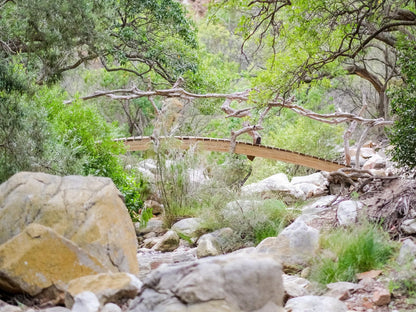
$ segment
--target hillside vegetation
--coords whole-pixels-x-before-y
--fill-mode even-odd
[[[122,144],[113,142],[113,138],[137,135],[187,135],[219,138],[230,137],[274,146],[325,158],[343,160],[342,142],[361,144],[370,137],[393,144],[392,157],[400,165],[410,169],[414,168],[416,141],[414,87],[414,38],[416,19],[414,3],[409,1],[314,1],[220,1],[213,4],[201,4],[197,11],[174,0],[140,1],[100,1],[96,0],[68,1],[35,0],[29,3],[21,0],[1,2],[0,37],[0,181],[4,181],[17,171],[32,170],[64,175],[75,174],[111,177],[122,193],[133,218],[138,220],[143,201],[149,192],[146,181],[136,170],[135,163],[150,155],[140,153],[126,154]],[[234,187],[250,173],[250,182],[277,172],[285,172],[291,175],[306,173],[307,169],[256,159],[252,162],[236,155],[199,154],[196,160],[214,172],[218,166],[231,170],[227,184]],[[207,96],[178,96],[174,94],[137,95],[137,91],[166,90],[182,88],[191,94]]]

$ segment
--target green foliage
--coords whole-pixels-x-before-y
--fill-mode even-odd
[[[271,199],[262,201],[257,201],[251,198],[251,202],[249,206],[247,202],[237,197],[235,193],[227,192],[223,188],[211,195],[212,201],[217,204],[205,204],[202,213],[202,217],[205,222],[205,227],[214,230],[228,227],[234,230],[234,231],[240,239],[240,244],[256,245],[264,239],[268,237],[275,237],[288,225],[294,220],[299,213],[298,209],[289,208],[280,200]],[[225,207],[226,204],[232,201],[232,199],[237,199],[233,203],[233,208]]]
[[[65,94],[59,87],[42,87],[31,100],[34,107],[42,107],[45,111],[45,122],[47,122],[49,136],[45,140],[45,152],[41,160],[46,171],[63,175],[76,174],[102,176],[111,178],[124,197],[126,205],[134,221],[142,218],[138,217],[143,204],[143,198],[148,190],[147,185],[138,172],[126,172],[118,155],[124,151],[123,145],[113,141],[114,129],[102,118],[95,106],[76,101],[70,105],[63,104]],[[147,214],[143,215],[148,218]]]
[[[324,248],[322,255],[311,270],[312,272],[311,278],[319,283],[326,284],[341,281],[356,281],[356,274],[358,273],[380,268],[387,263],[393,254],[394,247],[387,234],[377,226],[364,222],[364,223],[346,228],[337,229],[327,235],[324,236],[322,243],[322,248]],[[324,256],[329,253],[332,256]]]
[[[404,296],[407,298],[416,298],[416,277],[414,271],[414,267],[413,263],[409,263],[402,266],[394,275],[390,276],[389,284],[388,285],[390,293],[399,296]]]
[[[5,3],[1,8],[0,32],[2,41],[9,43],[9,50],[21,53],[27,60],[30,67],[37,72],[39,81],[55,81],[60,78],[62,73],[98,57],[109,67],[115,66],[116,70],[126,70],[131,73],[141,74],[151,71],[170,81],[174,81],[180,75],[189,70],[194,71],[196,67],[195,58],[192,51],[196,48],[195,32],[180,3],[173,0],[141,1],[113,0],[106,1],[98,0],[35,0],[30,2],[18,0]]]
[[[401,246],[399,258],[401,258],[391,262],[389,273],[388,275],[389,285],[388,283],[389,290],[393,297],[401,297],[416,299],[416,274],[414,261],[414,257],[411,252],[409,247],[406,255],[406,250],[403,255],[401,251],[405,248],[405,244],[400,244]],[[416,302],[413,302],[414,305]]]
[[[190,181],[189,170],[195,168],[196,162],[196,158],[192,149],[188,151],[184,151],[178,148],[176,139],[169,140],[165,140],[158,150],[156,155],[158,172],[157,177],[157,187],[161,196],[162,202],[165,211],[163,217],[164,225],[168,228],[179,219],[183,217],[188,217],[197,216],[201,208],[197,199],[197,190]]]
[[[390,143],[396,147],[391,150],[392,158],[401,165],[411,168],[416,168],[416,92],[416,52],[413,43],[403,39],[400,45],[400,52],[399,63],[401,67],[402,73],[405,77],[405,83],[391,91],[391,99],[392,111],[395,117],[395,121],[393,126],[389,132]]]
[[[42,168],[40,160],[43,157],[45,148],[44,141],[47,137],[48,126],[45,120],[45,113],[42,107],[30,104],[30,95],[24,95],[33,91],[21,66],[0,62],[0,170],[0,182],[3,182],[16,172],[23,170],[38,170]]]
[[[264,201],[262,205],[258,211],[251,211],[247,217],[250,221],[250,223],[253,228],[254,243],[257,245],[263,240],[268,237],[273,237],[277,236],[280,232],[294,220],[298,213],[298,212],[291,208],[287,208],[283,202],[279,200],[273,200],[269,199]]]

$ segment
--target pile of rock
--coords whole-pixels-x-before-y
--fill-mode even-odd
[[[263,198],[278,198],[289,204],[301,200],[305,200],[310,198],[324,195],[328,193],[328,182],[323,173],[318,172],[305,177],[295,177],[289,182],[288,177],[283,173],[279,173],[265,179],[256,183],[244,186],[241,191],[243,196],[252,196],[254,195]]]
[[[236,238],[233,229],[225,228],[208,234],[199,218],[182,219],[167,230],[159,218],[151,219],[145,228],[132,224],[120,194],[109,179],[77,176],[59,177],[38,173],[19,173],[0,186],[0,220],[2,230],[0,234],[0,298],[7,298],[1,293],[30,295],[45,312],[77,312],[206,311],[259,312],[320,310],[325,311],[385,311],[391,299],[391,294],[380,281],[380,272],[369,272],[359,277],[359,283],[336,283],[327,285],[327,291],[318,290],[307,278],[312,260],[318,255],[321,231],[337,224],[342,226],[356,223],[363,206],[362,202],[329,195],[313,199],[303,207],[299,216],[276,237],[265,238],[258,246],[244,248],[230,253],[229,244]],[[260,194],[267,198],[273,196],[294,199],[305,199],[327,193],[328,183],[322,173],[296,178],[289,183],[286,176],[280,174],[247,187],[244,194]],[[416,244],[411,240],[405,240],[398,261],[406,262],[408,258],[416,258]],[[7,304],[0,300],[0,312],[34,312],[35,308]],[[239,208],[248,211],[260,203],[251,200],[238,202]],[[235,203],[229,203],[223,214],[232,214]],[[143,247],[138,250],[137,239]],[[158,206],[153,202],[146,205]]]

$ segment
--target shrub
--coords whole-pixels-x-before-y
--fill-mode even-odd
[[[386,233],[381,230],[378,226],[364,222],[361,224],[345,228],[340,228],[335,230],[324,237],[322,241],[322,246],[326,251],[321,253],[332,256],[324,256],[318,259],[311,271],[312,273],[311,278],[319,283],[326,284],[341,281],[348,281],[352,282],[356,281],[356,274],[362,272],[382,267],[391,257],[393,253],[393,244]]]
[[[168,228],[179,219],[185,217],[192,217],[197,215],[201,208],[198,203],[197,194],[197,188],[190,182],[189,170],[196,167],[196,158],[193,149],[186,151],[181,150],[178,146],[179,142],[174,139],[170,140],[164,140],[159,147],[156,154],[158,172],[156,185],[158,189],[165,211],[163,217],[164,225]]]
[[[205,220],[207,228],[214,230],[226,227],[233,229],[236,234],[240,237],[240,244],[256,245],[266,238],[276,236],[288,225],[295,219],[298,214],[297,209],[287,208],[282,201],[275,199],[270,199],[262,201],[249,200],[251,202],[245,202],[244,200],[232,201],[237,197],[238,193],[230,193],[227,198],[225,193],[222,197],[222,203],[218,201],[218,205],[212,209],[208,210],[204,209],[203,219]],[[228,202],[232,202],[233,207],[224,208]],[[217,193],[217,198],[220,198]]]
[[[389,132],[390,143],[396,147],[391,150],[392,159],[401,165],[410,168],[416,168],[416,96],[415,92],[416,84],[416,55],[414,47],[412,43],[406,40],[401,40],[399,46],[399,62],[402,73],[405,77],[405,83],[391,92],[391,99],[392,111],[395,116],[395,121],[393,126]]]

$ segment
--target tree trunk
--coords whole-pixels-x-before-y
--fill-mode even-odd
[[[377,117],[382,118],[383,118],[386,120],[388,120],[389,114],[388,115],[389,105],[389,99],[386,93],[386,89],[385,91],[384,89],[379,92],[378,93],[378,102],[376,107],[377,111]]]

